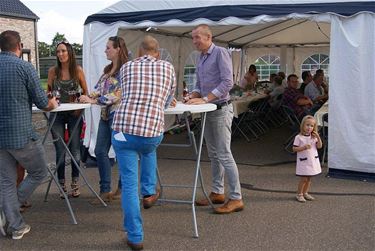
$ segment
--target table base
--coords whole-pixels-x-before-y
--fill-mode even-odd
[[[206,113],[202,113],[201,126],[201,132],[198,147],[197,146],[194,134],[195,133],[190,130],[190,126],[188,118],[189,114],[188,112],[184,112],[183,115],[185,119],[187,129],[189,137],[189,144],[161,144],[161,146],[187,147],[193,147],[196,158],[195,172],[194,177],[194,181],[192,185],[165,184],[162,183],[160,174],[157,168],[157,176],[160,187],[160,199],[157,201],[168,203],[190,204],[192,208],[193,222],[194,233],[193,237],[197,238],[199,237],[196,217],[195,204],[197,188],[201,188],[204,195],[213,209],[214,207],[204,187],[203,179],[200,168],[200,162],[203,142],[204,134],[204,130],[206,119]],[[168,199],[164,197],[164,188],[188,188],[192,189],[191,200]],[[199,178],[199,184],[197,183]]]

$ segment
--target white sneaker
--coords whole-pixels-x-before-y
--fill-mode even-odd
[[[303,195],[301,194],[297,194],[296,198],[298,202],[305,203],[303,202],[307,202],[306,201]]]
[[[309,194],[307,193],[306,193],[303,195],[305,199],[311,201],[315,200],[315,198]]]
[[[4,228],[6,224],[6,220],[5,215],[3,211],[0,211],[0,233],[4,236],[6,236],[6,233]]]
[[[22,229],[15,231],[12,232],[12,238],[13,240],[17,240],[22,239],[23,235],[29,233],[31,229],[30,225],[25,224],[25,225]]]

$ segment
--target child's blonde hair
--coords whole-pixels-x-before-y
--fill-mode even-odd
[[[306,115],[302,120],[300,126],[300,131],[301,135],[303,132],[303,128],[305,124],[307,121],[308,120],[310,119],[314,121],[314,126],[313,131],[317,133],[318,131],[317,125],[316,121],[314,117],[310,115]]]

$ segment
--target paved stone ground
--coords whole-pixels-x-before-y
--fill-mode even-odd
[[[271,155],[283,155],[280,143],[274,142],[275,137],[265,137],[260,141],[245,144],[239,140],[233,142],[233,148],[247,153],[233,151],[239,166],[244,201],[246,207],[244,211],[228,215],[215,215],[210,208],[197,208],[199,238],[193,238],[192,215],[190,205],[162,204],[142,212],[144,222],[146,250],[375,250],[375,183],[328,178],[323,175],[313,178],[312,194],[316,196],[316,201],[302,204],[294,200],[298,179],[294,174],[294,163],[263,165],[258,163],[266,163]],[[90,205],[89,202],[93,197],[86,186],[82,188],[82,195],[76,199],[70,199],[79,225],[72,225],[70,216],[63,200],[59,199],[55,186],[53,186],[47,203],[43,201],[46,183],[37,189],[32,198],[33,207],[24,214],[25,219],[32,227],[31,232],[18,241],[14,241],[9,238],[0,237],[0,250],[128,250],[125,243],[126,233],[123,232],[121,207],[119,202],[114,202],[107,207]],[[195,163],[187,158],[188,152],[180,149],[162,148],[159,151],[159,169],[164,183],[191,184]],[[185,189],[167,189],[164,194],[168,198],[187,199],[192,192]],[[97,189],[98,177],[97,168],[86,168],[85,173],[93,186]],[[204,176],[207,190],[209,190],[210,168],[204,154],[202,164],[202,172]],[[47,145],[49,159],[53,160],[53,145]],[[117,176],[117,167],[112,175],[115,181]],[[250,157],[256,156],[256,161]],[[198,191],[199,198],[202,191]]]

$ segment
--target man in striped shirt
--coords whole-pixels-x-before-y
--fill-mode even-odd
[[[233,117],[233,107],[230,100],[229,91],[233,86],[232,61],[229,53],[225,48],[215,45],[212,41],[212,33],[210,29],[207,25],[198,25],[192,32],[193,44],[201,53],[197,66],[197,81],[196,86],[191,95],[186,99],[188,104],[196,104],[213,103],[217,105],[217,110],[207,113],[204,135],[211,164],[212,172],[212,191],[209,196],[210,200],[215,204],[225,204],[215,209],[215,213],[222,214],[226,214],[243,210],[244,206],[240,185],[238,169],[231,151],[231,128]],[[224,186],[224,173],[227,177],[229,188],[229,198],[225,203]],[[208,201],[204,199],[196,201],[196,206],[204,206],[208,205]]]
[[[150,36],[146,36],[140,46],[139,53],[139,57],[123,65],[120,70],[120,76],[122,95],[121,103],[114,116],[113,125],[112,143],[114,148],[119,165],[121,175],[122,187],[122,206],[124,214],[124,226],[127,232],[127,245],[134,250],[139,250],[143,249],[143,232],[142,221],[138,196],[138,155],[140,159],[141,171],[141,193],[143,196],[143,205],[145,209],[150,208],[159,197],[159,193],[156,189],[156,170],[157,164],[156,153],[156,149],[162,140],[164,131],[164,110],[172,100],[176,86],[174,66],[168,62],[159,59],[159,46],[157,40]]]

